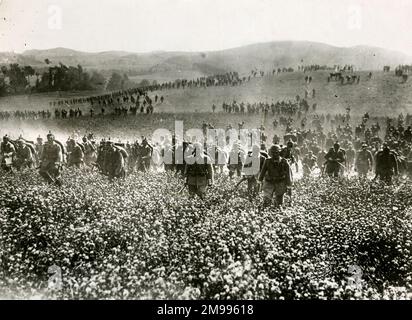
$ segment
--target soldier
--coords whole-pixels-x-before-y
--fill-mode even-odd
[[[398,175],[398,166],[396,156],[389,148],[388,144],[384,142],[382,150],[377,152],[376,157],[376,163],[375,174],[376,172],[375,180],[378,176],[379,179],[388,183],[391,183],[393,175]]]
[[[184,154],[189,154],[189,156],[185,156],[186,164],[184,173],[186,177],[186,183],[188,187],[189,193],[191,197],[198,195],[203,201],[205,196],[207,186],[212,186],[214,182],[214,173],[211,158],[204,153],[202,145],[200,143],[196,143],[192,145],[194,146],[189,146],[187,152]]]
[[[83,165],[84,161],[84,154],[83,150],[80,146],[74,139],[70,139],[68,142],[69,149],[70,151],[68,154],[67,164],[69,168],[70,167],[74,166],[78,168],[79,168]]]
[[[139,150],[140,161],[138,169],[139,171],[143,171],[145,172],[149,171],[150,167],[151,160],[153,152],[153,148],[148,142],[146,138],[145,139],[144,137]]]
[[[302,162],[303,168],[303,175],[304,177],[308,177],[318,165],[317,164],[318,160],[316,156],[314,155],[313,151],[310,150],[307,155],[303,158]]]
[[[35,151],[36,151],[35,155],[36,159],[36,163],[39,167],[40,164],[40,161],[43,150],[44,145],[43,144],[43,138],[42,138],[39,136],[35,145]]]
[[[287,192],[287,188],[292,186],[292,173],[288,161],[280,156],[280,146],[275,145],[270,148],[269,153],[270,157],[265,160],[261,171],[258,179],[260,183],[264,180],[263,186],[264,198],[264,205],[268,205],[272,202],[273,194],[275,192],[277,206],[283,205],[284,198],[284,194]]]
[[[293,151],[294,144],[292,140],[290,140],[287,142],[287,146],[282,149],[280,154],[282,158],[287,159],[290,165],[294,164],[295,166],[296,172],[298,172],[298,164],[297,160],[294,155],[294,149]]]
[[[34,162],[34,157],[31,148],[27,145],[23,139],[19,139],[17,142],[16,155],[15,161],[14,162],[14,166],[18,169],[16,170],[20,170],[26,167],[26,168],[30,168],[33,166]]]
[[[237,173],[237,176],[240,177],[242,172],[243,164],[245,156],[245,152],[244,151],[238,143],[233,144],[233,145],[228,157],[228,161],[229,177],[232,179],[235,173]]]
[[[59,186],[63,185],[62,184],[60,178],[62,168],[61,163],[63,159],[62,156],[62,149],[60,145],[55,142],[55,137],[50,131],[47,137],[47,141],[44,145],[43,150],[41,157],[40,169],[39,173],[49,184],[53,183]]]
[[[84,161],[87,166],[92,166],[93,163],[96,163],[97,159],[97,150],[96,145],[85,136],[82,138],[84,149]]]
[[[111,182],[115,178],[125,178],[126,174],[125,165],[125,156],[121,149],[115,146],[113,142],[108,142],[107,147],[105,159],[105,169]]]
[[[1,164],[1,168],[6,171],[11,173],[12,169],[12,165],[15,155],[16,151],[14,145],[12,144],[8,135],[3,136],[3,141],[1,144],[0,148]]]
[[[372,170],[373,164],[373,157],[371,152],[367,149],[368,145],[365,143],[362,144],[362,149],[357,153],[355,163],[355,169],[358,173],[359,177],[364,178],[366,178],[369,171]]]
[[[245,180],[247,181],[248,194],[252,197],[256,195],[259,191],[258,179],[260,171],[263,167],[264,161],[268,158],[268,154],[260,149],[259,145],[253,145],[252,150],[248,152],[244,163],[243,170],[244,177],[238,184],[238,185]],[[258,168],[254,168],[253,160],[258,159]]]
[[[346,154],[344,150],[340,148],[340,144],[336,142],[333,147],[328,152],[325,156],[326,162],[325,166],[326,164],[325,170],[329,177],[335,177],[335,178],[339,177],[339,172],[344,169],[344,164],[346,160]]]

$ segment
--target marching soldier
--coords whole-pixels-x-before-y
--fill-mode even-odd
[[[188,150],[186,154],[192,154],[184,158],[186,161],[185,169],[186,183],[188,187],[189,193],[191,197],[198,196],[203,200],[205,196],[206,192],[207,186],[212,186],[214,182],[214,173],[212,163],[212,161],[209,156],[206,155],[203,150],[203,146],[199,143],[195,143],[193,146],[189,146],[190,150]]]
[[[236,185],[238,186],[242,182],[246,180],[247,184],[248,194],[252,197],[259,193],[259,188],[258,180],[260,171],[263,167],[264,162],[268,158],[268,154],[260,149],[259,145],[253,145],[252,150],[248,152],[243,168],[244,178]],[[253,161],[258,159],[258,168],[254,168]]]
[[[115,146],[113,142],[108,142],[107,147],[107,151],[105,158],[105,169],[108,174],[110,182],[115,178],[125,178],[126,174],[125,163],[126,163],[125,159],[126,157],[122,149]]]
[[[238,177],[240,177],[242,171],[245,154],[239,143],[234,143],[228,157],[228,161],[229,177],[233,178],[234,174],[236,173]]]
[[[15,155],[16,151],[14,145],[12,144],[8,135],[3,136],[3,142],[2,142],[0,147],[1,163],[1,168],[7,172],[11,172],[12,170],[12,165]]]
[[[148,142],[146,138],[144,138],[139,149],[140,161],[138,170],[146,172],[149,171],[150,167],[151,160],[153,152],[153,148]]]
[[[44,145],[43,142],[43,138],[42,138],[39,136],[35,145],[35,149],[36,153],[35,154],[37,167],[38,166],[40,165],[40,161],[43,150]]]
[[[362,149],[358,152],[356,157],[355,164],[356,171],[358,172],[359,177],[366,178],[369,171],[372,170],[373,164],[373,158],[372,153],[366,148],[368,147],[366,143],[362,143]]]
[[[87,166],[90,166],[97,161],[97,149],[94,143],[91,141],[85,136],[82,138],[84,149],[84,161]]]
[[[303,168],[303,176],[306,177],[310,176],[310,175],[317,166],[318,159],[317,158],[314,154],[313,151],[310,150],[307,155],[303,158],[302,162]]]
[[[63,185],[62,184],[60,178],[62,168],[61,163],[63,159],[61,146],[55,142],[55,137],[50,131],[47,137],[47,141],[44,145],[43,150],[41,157],[40,169],[39,174],[50,184],[54,183],[59,186]]]
[[[34,157],[31,148],[27,145],[23,139],[19,139],[17,142],[16,155],[15,159],[14,164],[17,170],[20,170],[26,167],[26,168],[30,168],[33,166],[34,162]]]
[[[74,166],[78,168],[79,168],[83,165],[84,161],[84,154],[83,150],[80,146],[74,139],[70,139],[68,142],[70,153],[68,153],[67,166],[70,167]]]
[[[379,177],[379,179],[388,183],[391,183],[393,175],[398,175],[398,165],[397,161],[396,156],[389,148],[388,144],[384,142],[382,150],[377,152],[376,157],[376,168],[375,170],[376,174],[375,178]]]
[[[344,150],[340,148],[340,144],[336,142],[333,147],[328,152],[325,156],[326,161],[326,165],[325,170],[329,177],[335,177],[335,178],[339,177],[339,172],[344,169],[344,164],[346,161],[346,154]]]
[[[287,188],[292,186],[293,179],[291,170],[288,161],[280,156],[280,146],[275,145],[270,148],[269,153],[270,157],[265,160],[261,171],[258,179],[260,183],[263,181],[264,203],[265,206],[269,205],[272,202],[273,194],[274,193],[276,197],[276,202],[277,206],[283,205],[284,199],[284,194],[287,192]]]
[[[294,155],[294,149],[293,151],[294,144],[292,140],[290,139],[287,143],[286,147],[285,147],[282,149],[280,154],[282,158],[287,159],[290,165],[294,164],[295,166],[296,172],[298,172],[298,165],[297,160]]]

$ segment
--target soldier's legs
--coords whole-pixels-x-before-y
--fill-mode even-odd
[[[46,181],[48,183],[50,183],[48,184],[55,182],[52,179],[50,174],[45,170],[40,170],[39,173]]]
[[[282,195],[276,195],[276,205],[279,206],[283,205],[284,201],[284,194],[280,194]]]
[[[242,166],[238,166],[236,170],[237,172],[237,176],[240,177],[241,175],[242,170]]]
[[[247,177],[247,182],[248,192],[250,196],[257,194],[257,181],[255,177],[253,176],[248,178]]]
[[[191,198],[195,197],[196,194],[197,196],[197,186],[195,185],[188,185],[189,197]]]
[[[272,202],[273,195],[275,187],[274,186],[274,185],[266,181],[264,181],[263,186],[264,201],[263,202],[264,206],[269,206]]]

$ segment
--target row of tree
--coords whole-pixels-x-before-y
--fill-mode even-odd
[[[100,73],[94,70],[91,74],[85,71],[81,65],[75,66],[67,66],[61,63],[52,66],[50,60],[45,59],[45,63],[49,66],[44,70],[36,70],[30,66],[21,66],[16,63],[1,67],[0,80],[0,96],[26,93],[39,92],[68,91],[75,91],[105,89],[108,91],[114,91],[127,89],[139,86],[146,86],[152,84],[149,80],[143,80],[138,84],[130,80],[126,74],[122,75],[116,72],[112,73],[106,84],[106,78]]]
[[[0,82],[0,95],[28,93],[35,92],[43,92],[85,90],[93,90],[99,88],[104,88],[106,80],[104,76],[95,71],[91,75],[83,70],[82,66],[78,65],[77,67],[67,66],[61,63],[55,66],[49,66],[45,72],[37,71],[32,66],[21,66],[16,63],[1,67]],[[35,76],[35,84],[31,81]]]

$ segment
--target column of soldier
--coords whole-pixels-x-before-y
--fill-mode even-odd
[[[184,187],[188,189],[190,195],[205,198],[207,187],[213,184],[216,175],[227,175],[230,179],[241,178],[236,186],[247,180],[248,194],[252,197],[262,190],[264,195],[264,203],[270,204],[274,193],[277,205],[282,205],[286,193],[291,194],[293,175],[297,172],[303,171],[303,179],[324,176],[336,179],[356,173],[360,178],[365,179],[370,176],[390,184],[396,175],[410,174],[412,157],[412,127],[405,127],[404,117],[400,114],[396,126],[393,120],[387,120],[384,142],[379,136],[381,129],[379,124],[373,124],[367,129],[369,115],[365,115],[355,131],[348,122],[345,126],[339,126],[325,134],[321,122],[314,116],[314,129],[294,129],[289,123],[283,136],[284,147],[281,144],[280,137],[274,134],[271,147],[267,148],[268,138],[262,125],[260,129],[260,145],[245,144],[238,140],[233,143],[219,144],[211,140],[203,144],[194,140],[162,137],[161,141],[153,145],[143,136],[141,142],[125,143],[102,139],[98,145],[92,134],[83,137],[81,142],[71,138],[64,145],[56,139],[52,133],[48,133],[46,144],[40,136],[35,143],[21,138],[14,140],[5,135],[1,144],[1,169],[12,174],[14,170],[37,167],[41,176],[50,184],[62,185],[62,169],[95,168],[111,180],[125,178],[128,173],[162,169],[167,172],[172,171],[179,175],[186,177]],[[259,173],[249,172],[254,159],[259,159]],[[161,164],[153,159],[172,155],[171,162]],[[178,161],[174,155],[182,153],[186,156]],[[206,133],[209,127],[205,124],[203,128]],[[243,129],[244,123],[239,123],[239,129]],[[191,158],[198,161],[187,161]],[[227,129],[233,129],[230,125]]]

